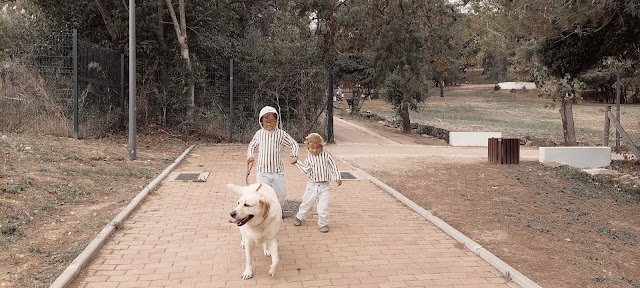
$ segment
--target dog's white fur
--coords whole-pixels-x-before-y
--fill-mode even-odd
[[[236,223],[239,227],[242,234],[241,247],[245,248],[246,267],[242,275],[242,279],[250,279],[253,275],[252,263],[253,257],[253,249],[255,244],[263,244],[264,256],[271,256],[272,262],[270,267],[269,274],[272,278],[276,273],[276,268],[279,262],[277,236],[282,220],[282,209],[275,192],[273,188],[266,184],[261,184],[257,183],[247,186],[239,186],[232,184],[228,184],[227,188],[240,196],[237,203],[237,207],[230,213],[232,219],[228,222]]]

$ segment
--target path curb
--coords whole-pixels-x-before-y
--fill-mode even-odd
[[[157,177],[151,182],[132,200],[130,204],[123,209],[92,241],[69,265],[57,279],[51,284],[50,288],[61,288],[68,287],[81,271],[91,260],[94,256],[106,242],[111,235],[119,228],[128,217],[140,204],[149,193],[154,190],[157,185],[168,176],[171,171],[192,151],[195,146],[194,144],[188,148],[170,165]]]
[[[432,212],[423,208],[399,192],[373,176],[358,168],[349,163],[341,157],[332,153],[325,149],[333,157],[352,169],[390,194],[428,220],[447,234],[466,247],[498,270],[504,275],[508,275],[514,282],[524,288],[542,288],[538,284],[533,281],[503,261],[479,244],[463,234],[439,218],[433,215]]]
[[[344,124],[360,130],[366,133],[371,136],[382,140],[388,143],[389,144],[395,145],[399,145],[401,144],[391,139],[376,133],[368,129],[337,117],[334,117],[334,120],[338,121]]]

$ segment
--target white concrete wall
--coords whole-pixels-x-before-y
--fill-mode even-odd
[[[502,90],[508,90],[515,89],[519,90],[523,87],[524,87],[529,90],[533,89],[537,89],[535,83],[531,82],[500,82],[502,83],[498,83],[498,84]]]
[[[541,163],[550,162],[556,162],[579,168],[600,168],[609,166],[611,162],[611,147],[597,146],[580,146],[576,147],[539,147],[539,160]]]
[[[502,138],[501,132],[449,132],[449,145],[454,146],[488,146],[488,138]]]

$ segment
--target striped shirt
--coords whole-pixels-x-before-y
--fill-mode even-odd
[[[296,165],[299,169],[305,173],[309,173],[309,181],[316,182],[331,181],[332,178],[336,180],[341,179],[340,173],[336,165],[328,153],[323,150],[323,151],[316,155],[309,154],[303,163],[297,162]]]
[[[257,171],[259,173],[280,173],[284,172],[284,167],[282,157],[284,146],[291,148],[291,155],[298,157],[298,143],[287,133],[283,130],[277,129],[270,131],[264,129],[260,129],[255,134],[248,147],[248,157],[254,157],[254,152],[256,148],[258,148]]]

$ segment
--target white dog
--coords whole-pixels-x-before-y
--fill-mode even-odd
[[[231,218],[230,223],[236,223],[239,227],[242,234],[241,247],[245,247],[246,267],[242,275],[242,279],[250,279],[253,275],[252,263],[253,257],[253,249],[255,244],[263,244],[264,256],[271,256],[272,264],[270,267],[269,274],[272,278],[276,273],[276,268],[279,261],[278,252],[277,234],[282,220],[282,209],[275,192],[273,188],[266,184],[257,183],[244,187],[231,184],[226,185],[228,189],[240,195],[238,201],[238,205],[230,214]]]

